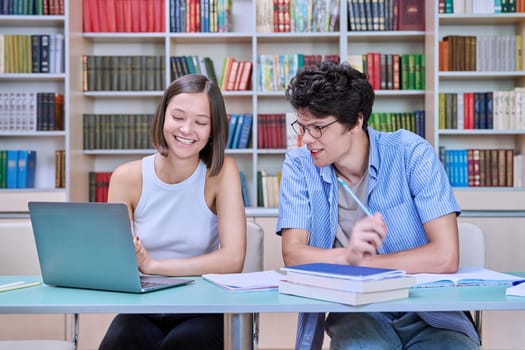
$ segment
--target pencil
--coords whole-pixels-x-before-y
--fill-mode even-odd
[[[357,204],[363,211],[367,216],[372,216],[372,214],[368,209],[360,200],[355,194],[340,177],[337,177],[337,179],[342,186],[352,197]]]

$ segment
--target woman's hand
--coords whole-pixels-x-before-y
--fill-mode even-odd
[[[138,236],[134,236],[134,241],[133,239],[135,250],[135,252],[139,269],[142,273],[152,273],[149,271],[151,271],[150,267],[151,267],[153,261],[150,257],[147,251],[142,244]]]

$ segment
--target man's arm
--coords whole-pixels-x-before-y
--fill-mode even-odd
[[[390,254],[376,255],[371,255],[364,258],[361,265],[369,266],[402,269],[410,273],[456,273],[459,262],[458,225],[455,212],[439,217],[424,224],[424,229],[427,235],[428,240],[428,244],[415,248]]]
[[[308,231],[303,229],[282,229],[282,252],[284,261],[286,265],[292,265],[313,262],[321,262],[358,265],[362,263],[366,257],[375,255],[381,245],[386,233],[386,228],[382,216],[377,213],[372,217],[367,217],[359,221],[353,228],[348,245],[344,248],[333,248],[325,249],[313,247],[308,245]]]

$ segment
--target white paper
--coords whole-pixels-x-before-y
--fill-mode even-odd
[[[201,277],[228,290],[235,291],[241,291],[258,290],[256,291],[277,289],[279,280],[283,279],[286,276],[274,270],[269,270],[265,271],[244,273],[220,274],[206,274]]]

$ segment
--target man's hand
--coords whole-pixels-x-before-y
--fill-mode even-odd
[[[382,216],[380,213],[375,213],[373,216],[364,218],[355,224],[351,233],[347,247],[345,249],[345,254],[346,262],[351,265],[359,265],[366,256],[377,254],[377,251],[381,246],[386,236],[387,229]]]

